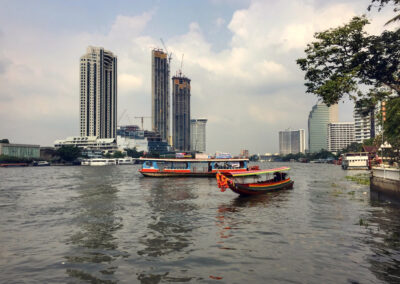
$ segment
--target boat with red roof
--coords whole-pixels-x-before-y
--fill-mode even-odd
[[[142,157],[138,160],[142,162],[142,167],[139,171],[144,177],[216,177],[217,172],[224,173],[230,173],[243,172],[248,170],[248,159],[236,158],[213,158],[209,159],[181,158],[144,158]]]
[[[292,189],[294,182],[288,175],[289,167],[280,167],[280,168],[260,170],[253,170],[242,172],[218,172],[216,176],[218,185],[222,192],[229,187],[234,192],[241,195],[256,195],[284,189]]]

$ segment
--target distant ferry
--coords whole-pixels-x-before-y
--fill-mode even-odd
[[[341,165],[343,170],[359,169],[363,169],[367,170],[370,169],[370,162],[369,157],[367,152],[358,152],[356,153],[349,153],[343,154],[342,161]]]
[[[99,158],[89,159],[85,159],[81,161],[81,165],[86,166],[97,166],[116,165],[133,165],[134,163],[134,159],[130,157],[126,157],[124,158]]]
[[[182,158],[161,159],[159,158],[138,158],[142,163],[142,167],[139,171],[144,177],[215,177],[217,172],[223,173],[224,172],[238,172],[247,171],[249,159],[224,158],[220,159],[204,159]]]
[[[82,160],[81,165],[86,166],[101,166],[112,165],[116,165],[116,159],[99,158],[96,158],[92,159],[88,159]]]

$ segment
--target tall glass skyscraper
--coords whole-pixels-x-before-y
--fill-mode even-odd
[[[101,47],[96,47],[88,46],[87,53],[80,58],[80,136],[96,136],[99,138],[115,138],[117,125],[117,58],[112,52],[105,50]]]
[[[308,119],[308,136],[309,152],[312,153],[318,152],[322,149],[328,150],[328,123],[338,122],[338,105],[333,105],[329,107],[323,103],[318,103],[313,106]]]

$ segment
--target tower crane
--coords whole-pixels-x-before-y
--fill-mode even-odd
[[[166,51],[168,59],[168,65],[169,65],[172,58],[172,51],[170,54],[168,51],[162,38],[160,38],[160,40],[163,46]]]
[[[151,118],[151,116],[135,116],[135,119],[141,119],[141,127],[142,125],[141,129],[144,130],[143,125],[144,127],[144,118]]]

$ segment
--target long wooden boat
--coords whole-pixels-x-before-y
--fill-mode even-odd
[[[249,171],[238,173],[233,172],[231,173],[222,173],[220,172],[216,175],[218,186],[222,191],[229,187],[234,192],[241,195],[256,195],[279,190],[293,188],[294,181],[288,176],[289,167],[282,167],[280,168]]]
[[[218,172],[224,173],[224,172],[228,173],[243,172],[248,170],[248,159],[236,159],[232,158],[220,159],[202,159],[180,158],[163,159],[161,158],[143,158],[143,157],[138,159],[142,163],[142,167],[139,171],[144,177],[215,177]]]

